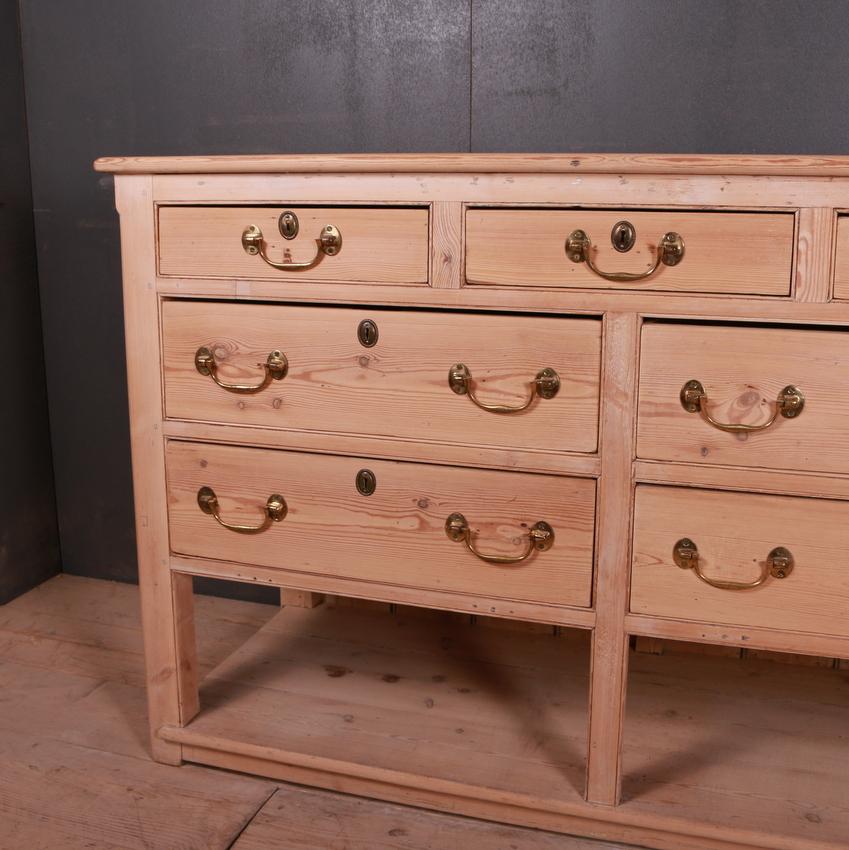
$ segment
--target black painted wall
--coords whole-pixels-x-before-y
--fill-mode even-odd
[[[51,417],[55,468],[64,568],[70,572],[129,580],[135,577],[117,225],[110,179],[93,174],[90,163],[97,155],[361,151],[645,151],[849,153],[849,4],[843,0],[427,0],[105,0],[20,0],[36,228]]]
[[[16,0],[0,0],[0,343],[2,347],[2,396],[0,422],[0,605],[58,572],[60,564],[48,421],[32,210],[23,80]]]

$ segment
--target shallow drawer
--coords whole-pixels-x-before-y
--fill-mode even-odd
[[[308,208],[163,206],[158,209],[159,274],[189,277],[223,277],[385,283],[426,283],[428,279],[428,211],[423,208]],[[297,221],[297,234],[285,239],[281,232],[293,233],[292,219],[282,219],[287,212],[293,213]],[[274,268],[269,262],[284,264],[284,268]],[[248,239],[243,238],[249,228]]]
[[[570,606],[589,606],[591,593],[595,484],[590,480],[360,459],[356,458],[178,442],[170,442],[167,455],[171,548],[176,553],[397,585]],[[517,559],[537,543],[550,548],[535,550],[521,563],[487,563],[446,533],[446,522],[455,512],[463,515],[471,532],[470,544],[487,556]],[[230,531],[199,507],[198,494],[204,486],[214,491],[221,521],[245,525],[269,524],[268,529],[252,534]],[[264,507],[273,493],[284,499],[289,512],[277,523],[264,516]],[[357,487],[358,473],[364,468],[373,474],[374,493],[362,496]],[[537,525],[546,522],[552,534]],[[462,523],[451,524],[461,534]]]
[[[469,209],[466,220],[466,274],[469,284],[547,287],[611,288],[691,292],[789,295],[790,288],[795,216],[790,213],[647,212],[638,211]],[[634,227],[633,247],[623,253],[612,247],[614,227],[624,219]],[[566,251],[567,238],[580,229],[590,240],[582,252]],[[684,254],[677,252],[673,241],[665,252],[657,249],[666,233],[679,234]],[[642,275],[638,280],[610,280],[605,275]],[[648,275],[659,254],[677,264],[668,266],[664,260]],[[590,257],[574,263],[570,256]]]
[[[715,623],[837,635],[849,635],[849,502],[644,485],[637,486],[631,600],[632,612]],[[748,588],[715,586],[708,583],[751,584],[763,579],[762,585]]]
[[[849,216],[839,216],[837,224],[834,287],[834,295],[835,299],[849,300]]]
[[[658,324],[643,327],[638,425],[638,456],[646,459],[815,471],[849,472],[849,397],[845,391],[849,377],[849,334],[842,332],[772,328]],[[693,385],[682,402],[682,392],[690,381],[698,381],[703,392]],[[752,431],[733,430],[741,427],[761,429]]]
[[[600,324],[599,320],[430,312],[172,301],[163,305],[163,328],[166,407],[167,417],[273,427],[340,432],[467,444],[591,452],[596,450],[600,359]],[[285,377],[269,379],[268,356],[277,350],[286,358]],[[531,402],[525,411],[507,414],[480,409],[472,400],[514,408]],[[196,360],[200,348],[207,349],[213,371],[198,372]],[[556,374],[560,386],[552,397],[553,382],[533,383],[546,368]],[[253,388],[267,382],[258,392],[237,392],[217,386],[214,380]],[[449,370],[463,363],[471,378],[449,382]],[[360,323],[373,321],[370,332],[360,342]]]

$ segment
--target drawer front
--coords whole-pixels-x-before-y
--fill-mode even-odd
[[[428,211],[424,208],[299,208],[162,206],[158,211],[159,269],[161,275],[214,278],[272,279],[411,284],[426,284],[428,279]],[[337,229],[341,241],[329,246],[331,253],[320,251],[316,242],[329,225]],[[297,234],[288,240],[281,235],[281,216],[287,212],[294,213],[298,221]],[[260,229],[261,237],[254,245],[262,253],[247,253],[243,244],[243,233],[250,226]],[[313,267],[289,270],[274,268],[266,262],[261,254],[276,263],[306,264],[319,259]]]
[[[593,480],[458,468],[172,441],[167,449],[167,463],[171,548],[176,553],[388,584],[570,606],[589,606],[591,594],[595,485]],[[454,513],[463,513],[472,532],[471,543],[487,555],[514,558],[525,553],[530,544],[529,529],[542,520],[553,529],[553,545],[545,551],[535,551],[522,563],[498,564],[483,561],[446,533],[446,520]],[[226,522],[248,525],[261,523],[268,496],[279,493],[289,507],[286,517],[260,533],[248,534],[227,530],[198,506],[198,490],[208,486],[217,495],[219,515]],[[362,495],[357,488],[358,471],[371,470],[375,485],[372,495]]]
[[[849,384],[849,334],[842,332],[773,328],[648,324],[643,328],[638,423],[638,456],[645,459],[811,471],[849,472],[849,397],[844,390]],[[681,391],[689,381],[699,381],[704,392],[691,392],[689,411],[682,405]],[[795,386],[805,399],[800,412],[792,395],[783,393],[785,387]],[[723,430],[721,426],[748,426],[762,429],[754,431]]]
[[[834,298],[842,300],[849,300],[849,216],[839,216],[837,224],[835,265],[834,286]]]
[[[163,330],[166,412],[171,418],[383,436],[467,444],[584,452],[596,451],[600,360],[600,321],[593,319],[500,316],[439,312],[390,311],[273,305],[230,304],[171,300],[163,305]],[[280,351],[288,361],[288,373],[257,392],[234,392],[222,388],[196,368],[196,353],[205,346],[214,358],[216,375],[222,382],[248,386],[261,384],[270,352]],[[485,404],[519,407],[531,400],[527,409],[510,415],[477,408],[468,392],[458,395],[449,385],[449,370],[461,362],[468,370],[472,395]],[[560,387],[553,397],[540,396],[533,381],[543,369],[555,370]],[[369,347],[360,342],[358,328],[367,319],[376,325],[376,342]]]
[[[795,217],[790,213],[643,212],[639,211],[469,209],[466,220],[466,274],[469,284],[515,286],[601,288],[717,293],[740,293],[781,296],[790,292]],[[662,238],[667,232],[679,233],[685,251],[676,265],[659,264],[656,271],[640,280],[609,280],[593,271],[586,261],[572,262],[566,252],[566,239],[576,230],[582,230],[590,239],[589,257],[598,270],[606,274],[637,274],[646,272],[654,262]],[[634,227],[634,246],[626,252],[617,251],[612,244],[613,228],[624,219]]]
[[[636,493],[634,548],[630,609],[636,613],[716,623],[846,636],[849,630],[849,502],[779,496],[721,492],[641,484]],[[697,553],[697,565],[691,557],[680,559],[684,567],[677,565],[673,550],[682,538],[691,541]],[[712,582],[752,583],[767,575],[762,585],[748,589],[729,589],[710,585],[696,574],[694,565]],[[770,555],[776,547],[784,547],[792,557],[792,569],[781,559],[770,561]],[[771,570],[786,575],[782,578],[773,576]]]

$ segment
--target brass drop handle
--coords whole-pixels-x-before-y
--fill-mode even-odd
[[[763,563],[759,577],[752,581],[742,582],[724,580],[709,577],[702,571],[700,558],[697,546],[693,541],[687,538],[683,538],[675,544],[673,551],[673,558],[676,565],[683,569],[691,569],[700,580],[711,586],[719,589],[736,590],[743,590],[752,589],[760,586],[766,582],[768,578],[785,579],[793,570],[795,563],[792,553],[784,547],[779,546],[772,549]]]
[[[795,418],[802,413],[805,403],[805,398],[800,389],[793,385],[788,385],[781,390],[775,403],[775,407],[768,421],[757,425],[738,423],[723,423],[715,419],[708,410],[708,397],[702,384],[697,380],[690,380],[683,386],[679,395],[680,401],[686,411],[692,413],[700,413],[703,419],[712,426],[722,431],[734,433],[745,433],[762,431],[774,424],[778,416],[790,419]]]
[[[268,256],[262,231],[257,225],[250,225],[244,229],[241,239],[244,251],[250,255],[259,255],[269,266],[282,271],[304,271],[316,267],[325,256],[333,256],[341,252],[342,242],[341,232],[334,225],[328,224],[322,228],[319,237],[315,240],[317,248],[316,253],[312,260],[301,262],[274,261]]]
[[[218,386],[228,391],[236,393],[249,394],[257,393],[264,389],[274,380],[280,380],[286,376],[288,369],[288,361],[284,354],[277,350],[271,352],[265,363],[256,364],[265,370],[264,378],[257,384],[248,384],[228,383],[221,380],[217,372],[217,364],[213,353],[208,347],[203,346],[195,353],[195,365],[198,372],[202,375],[210,377]]]
[[[284,498],[278,494],[273,494],[269,496],[263,509],[264,513],[264,519],[260,525],[252,526],[229,523],[223,520],[220,515],[218,499],[212,488],[204,486],[200,488],[197,494],[197,502],[202,512],[213,517],[223,527],[231,531],[244,534],[254,534],[262,532],[269,528],[273,522],[281,522],[287,514],[288,509]]]
[[[457,363],[452,366],[448,375],[448,383],[451,390],[458,395],[467,395],[476,406],[483,410],[500,414],[518,413],[528,409],[536,397],[547,399],[553,398],[558,392],[560,388],[560,378],[556,371],[548,367],[541,369],[530,383],[528,397],[526,401],[517,406],[500,405],[484,402],[476,396],[471,373],[468,367],[463,363]]]
[[[476,548],[471,529],[464,515],[460,513],[452,513],[447,519],[445,525],[446,534],[452,541],[464,543],[467,549],[483,561],[496,564],[515,564],[525,561],[536,551],[547,551],[553,546],[555,536],[553,528],[547,522],[541,521],[534,524],[527,532],[527,544],[525,550],[521,554],[514,556],[487,555]]]
[[[566,254],[573,263],[585,263],[590,270],[603,279],[616,282],[633,282],[643,280],[654,274],[662,265],[675,266],[683,259],[685,251],[684,241],[680,234],[670,231],[663,235],[656,249],[653,263],[649,268],[641,272],[605,272],[597,267],[592,257],[592,243],[586,232],[576,228],[565,241]]]

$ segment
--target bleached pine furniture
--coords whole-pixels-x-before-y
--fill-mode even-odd
[[[516,155],[278,156],[101,159],[95,168],[114,173],[121,227],[135,494],[154,757],[167,763],[191,760],[488,818],[668,848],[821,850],[849,846],[849,777],[844,673],[830,671],[822,688],[792,668],[717,684],[709,660],[677,661],[663,676],[639,675],[634,700],[625,701],[630,638],[644,636],[849,659],[849,237],[849,159],[835,157],[581,156]],[[195,574],[548,625],[559,633],[462,629],[433,647],[440,620],[393,624],[375,613],[285,609],[249,652],[225,662],[200,709],[190,586]],[[665,763],[664,771],[643,773],[621,800],[622,761],[640,749]],[[566,767],[576,740],[587,747],[585,783]],[[683,713],[668,707],[673,691],[692,706]],[[351,667],[325,662],[350,650]],[[622,738],[630,707],[633,747]]]

